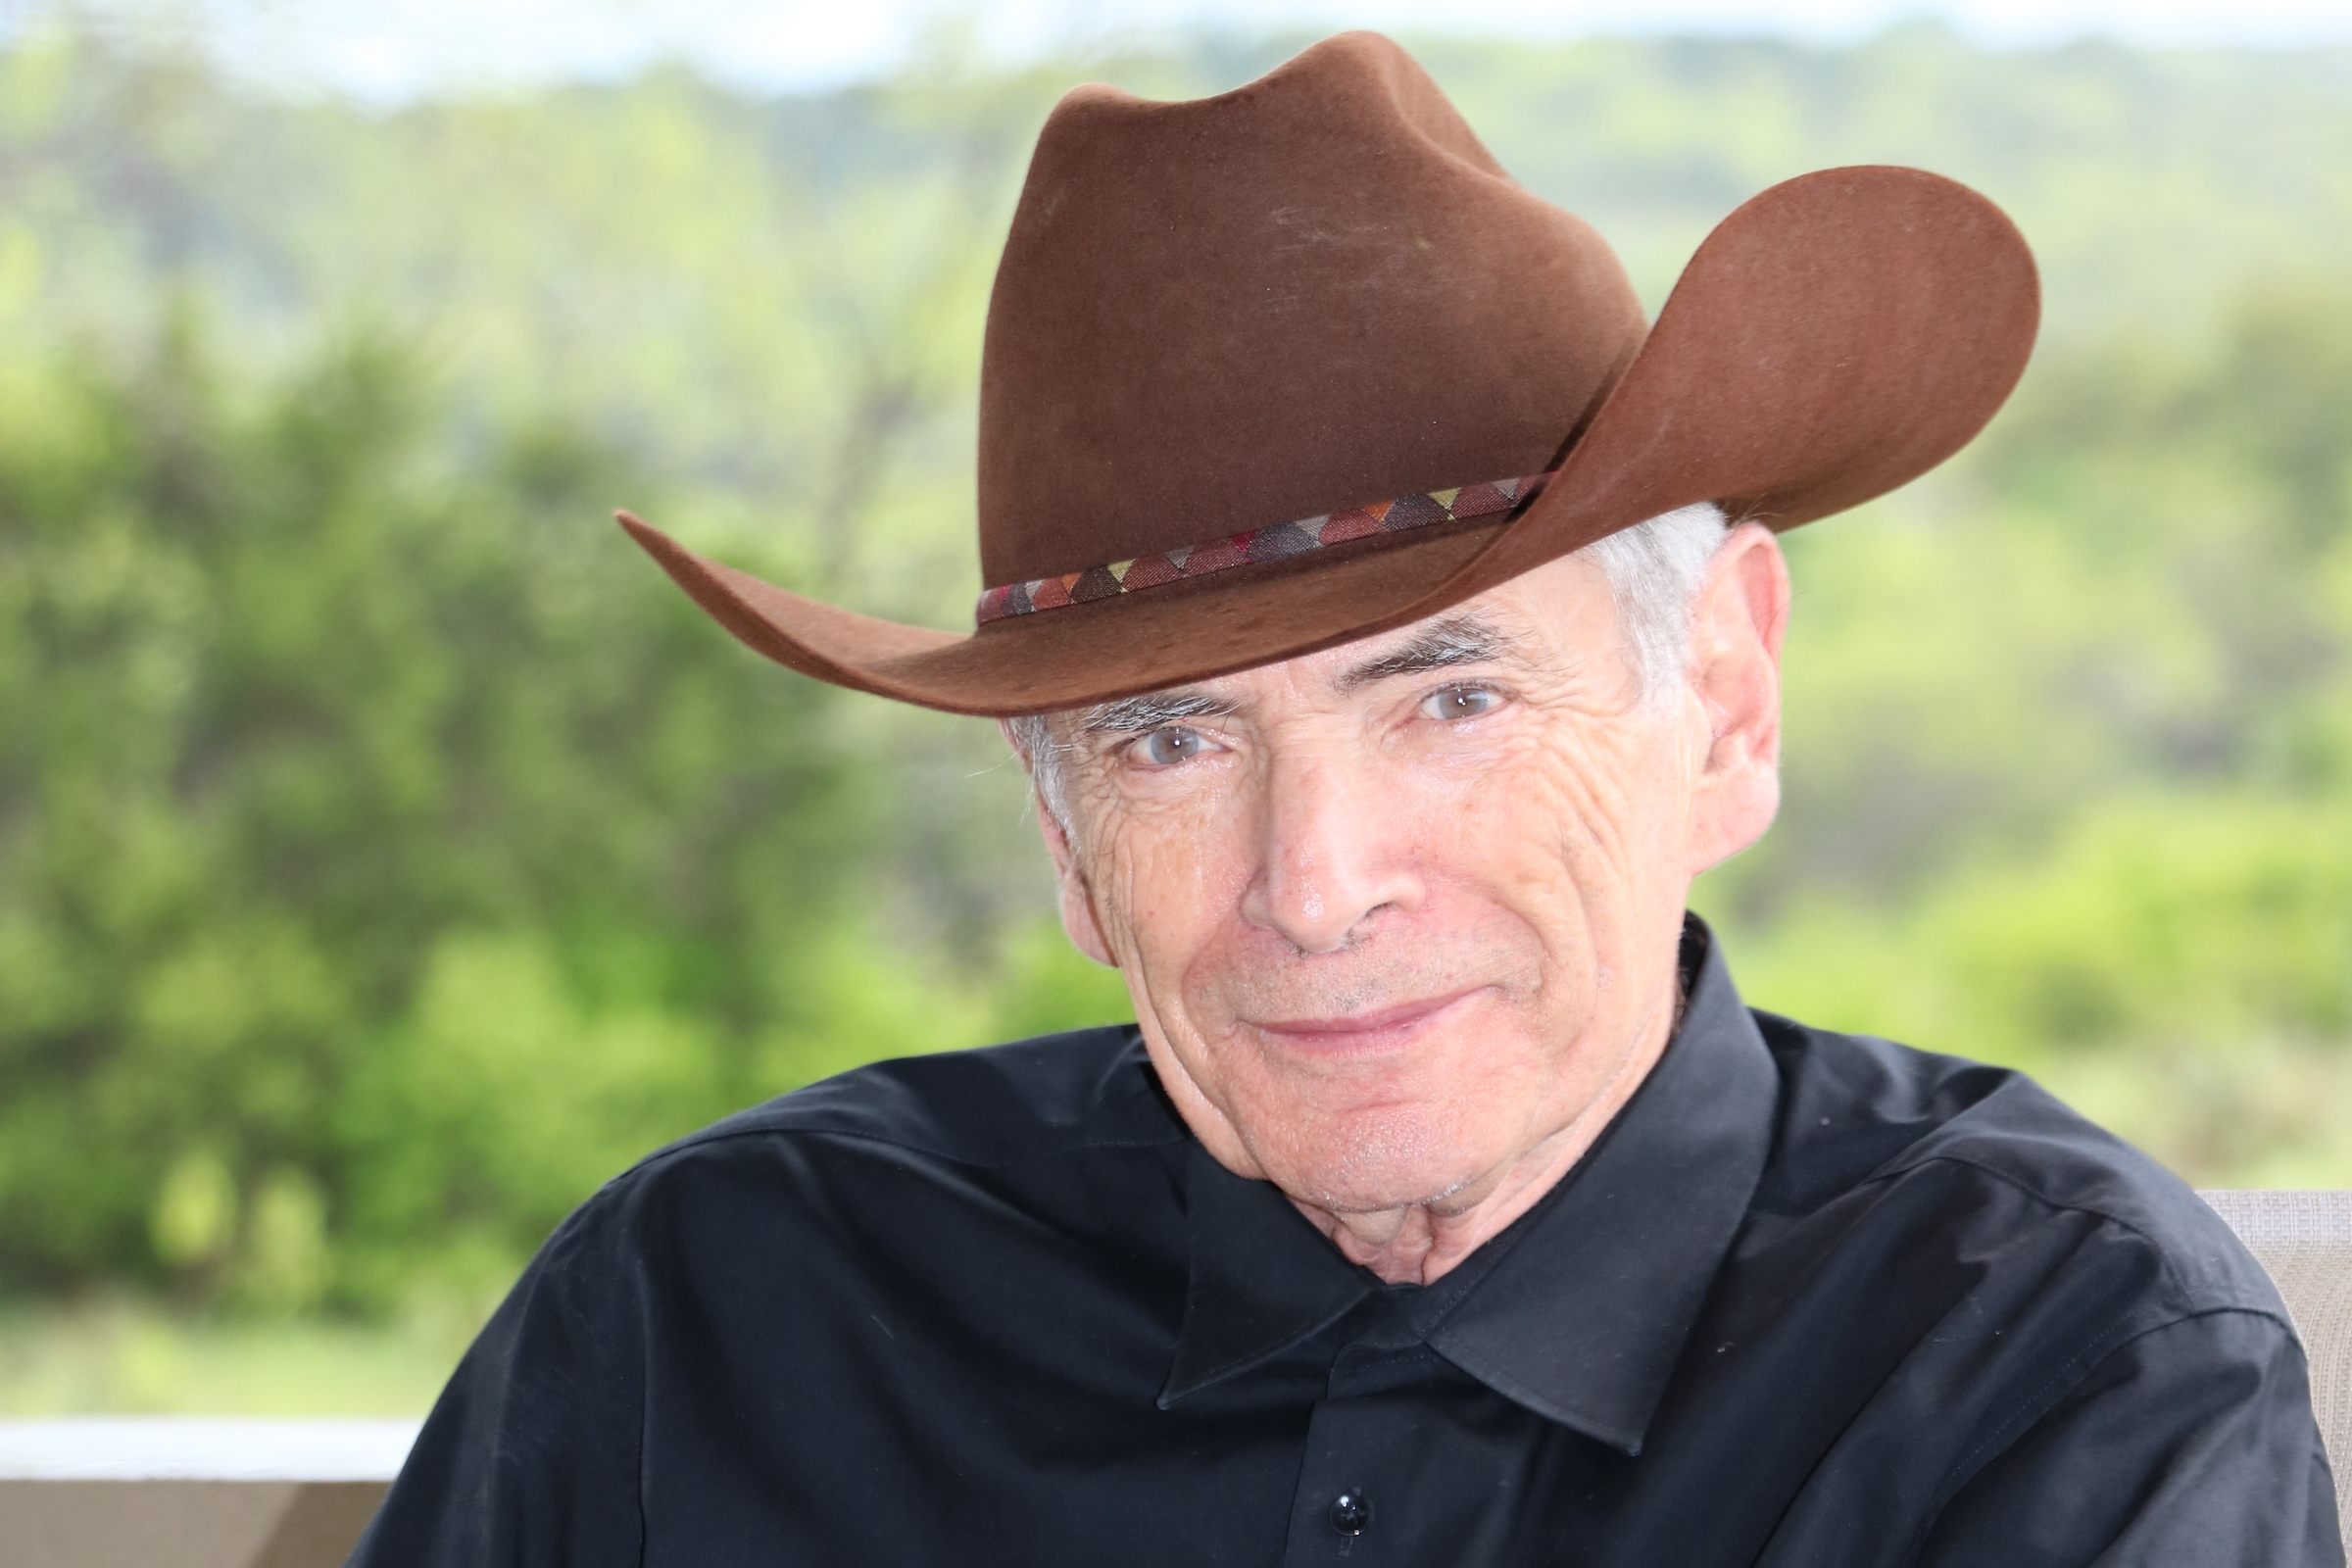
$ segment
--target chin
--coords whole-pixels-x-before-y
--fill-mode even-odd
[[[1443,1204],[1445,1200],[1476,1185],[1490,1163],[1419,1115],[1354,1117],[1309,1147],[1285,1150],[1296,1180],[1277,1177],[1277,1185],[1322,1207],[1342,1212],[1376,1212],[1411,1206]]]

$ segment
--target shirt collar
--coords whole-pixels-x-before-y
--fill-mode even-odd
[[[1531,1212],[1459,1266],[1479,1275],[1430,1330],[1425,1343],[1453,1365],[1524,1407],[1630,1453],[1639,1453],[1649,1421],[1715,1273],[1746,1211],[1769,1151],[1778,1071],[1704,924],[1691,917],[1683,942],[1689,995],[1681,1024],[1656,1068],[1578,1165]],[[1185,1175],[1192,1263],[1184,1320],[1161,1406],[1254,1367],[1335,1323],[1379,1289],[1375,1276],[1349,1262],[1270,1184],[1235,1177],[1195,1143]]]
[[[1186,1396],[1254,1367],[1327,1326],[1359,1304],[1378,1287],[1377,1277],[1350,1262],[1270,1183],[1243,1178],[1226,1169],[1195,1140],[1188,1151],[1185,1182],[1191,1263],[1185,1313],[1171,1369],[1158,1401],[1164,1409]]]

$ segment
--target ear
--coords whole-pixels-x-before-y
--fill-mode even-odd
[[[1786,562],[1775,536],[1761,524],[1740,523],[1712,561],[1693,607],[1690,686],[1705,723],[1703,760],[1695,776],[1689,822],[1688,870],[1692,876],[1753,844],[1770,825],[1779,805],[1780,656],[1792,596]]]
[[[1118,967],[1093,911],[1091,894],[1064,826],[1049,810],[1041,791],[1034,787],[1034,764],[1020,747],[1009,726],[1000,723],[1000,730],[1032,775],[1032,808],[1056,874],[1059,917],[1067,938],[1085,956],[1106,967]]]

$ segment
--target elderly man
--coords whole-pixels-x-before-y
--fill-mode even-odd
[[[655,1155],[594,1197],[551,1240],[457,1374],[359,1556],[366,1564],[1141,1563],[1985,1565],[2339,1563],[2333,1495],[2294,1338],[2263,1273],[2179,1182],[2009,1073],[1749,1012],[1685,897],[1694,874],[1756,840],[1775,813],[1779,650],[1790,594],[1775,532],[1899,485],[1973,436],[2021,372],[2036,314],[2031,261],[2006,220],[1965,189],[1909,170],[1837,170],[1765,192],[1708,238],[1653,329],[1592,231],[1513,184],[1408,57],[1360,33],[1331,40],[1237,93],[1173,105],[1082,88],[1047,123],[1008,240],[988,321],[980,447],[981,628],[968,639],[873,621],[760,584],[624,519],[669,573],[746,643],[806,673],[900,699],[1002,717],[1031,770],[1071,940],[1127,978],[1136,1025],[865,1068],[746,1113]]]

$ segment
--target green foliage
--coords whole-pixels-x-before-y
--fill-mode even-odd
[[[357,1321],[323,1313],[295,1318],[238,1313],[189,1314],[122,1295],[69,1303],[22,1301],[0,1305],[0,1417],[129,1412],[203,1415],[423,1416],[479,1324],[473,1309],[446,1299],[388,1321]]]
[[[460,462],[426,376],[380,333],[352,331],[280,385],[240,397],[184,316],[151,357],[111,375],[57,364],[16,367],[0,460],[0,1264],[16,1287],[138,1277],[273,1311],[390,1298],[432,1263],[493,1283],[572,1202],[652,1147],[745,1102],[873,1055],[979,1042],[992,1032],[991,1003],[924,972],[925,956],[868,933],[869,910],[852,895],[874,819],[853,778],[833,694],[774,674],[707,627],[601,515],[625,479],[594,443],[555,427],[502,433]]]
[[[2265,286],[2240,297],[2219,341],[2197,356],[2128,339],[2047,358],[1994,433],[1953,473],[1848,523],[1792,542],[1801,602],[1788,646],[1785,809],[1765,845],[1710,876],[1700,898],[1729,927],[1751,999],[1809,1019],[2030,1067],[2101,1118],[2202,1180],[2352,1183],[2352,290],[2339,283]]]
[[[129,1289],[273,1324],[326,1307],[463,1324],[566,1207],[652,1147],[733,1108],[862,1060],[1126,1017],[1123,988],[1060,940],[1018,776],[988,727],[839,696],[777,673],[718,636],[605,520],[622,503],[775,580],[884,614],[954,626],[969,614],[972,409],[988,277],[1029,140],[1056,91],[1089,74],[1173,97],[1245,80],[1298,42],[1223,43],[986,75],[940,50],[897,80],[815,97],[753,101],[671,72],[515,99],[451,98],[377,117],[329,100],[284,102],[72,31],[21,35],[0,57],[0,1292]],[[1701,884],[1751,999],[1819,1021],[2022,1064],[2200,1180],[2352,1182],[2352,57],[2073,49],[1994,56],[1914,25],[1844,51],[1748,40],[1428,45],[1425,56],[1507,166],[1609,233],[1653,305],[1706,226],[1769,180],[1838,161],[1917,162],[1980,183],[2020,220],[2049,280],[2049,332],[2016,403],[1975,450],[1911,491],[1790,540],[1800,598],[1788,655],[1785,808],[1772,836]],[[216,1363],[135,1310],[83,1345],[71,1325],[27,1328],[84,1389],[25,1398],[167,1405],[165,1367]]]

